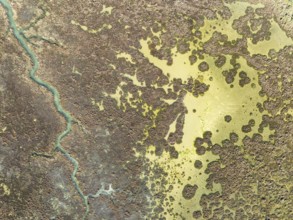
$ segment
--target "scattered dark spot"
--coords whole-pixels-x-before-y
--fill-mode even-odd
[[[176,150],[174,146],[173,148],[172,145],[169,150],[170,156],[171,158],[176,159],[178,158],[179,154]]]
[[[202,162],[200,160],[196,160],[194,164],[194,167],[198,169],[201,169],[203,166]]]
[[[239,75],[241,79],[242,78],[246,78],[247,77],[247,73],[243,71],[240,71]]]
[[[230,74],[228,74],[225,78],[226,83],[229,84],[230,84],[234,82],[234,76]]]
[[[264,109],[261,103],[258,102],[257,105],[256,105],[260,113],[261,113],[265,110]]]
[[[202,39],[202,33],[199,31],[195,31],[195,35],[198,39]]]
[[[205,147],[201,146],[200,146],[196,148],[196,153],[199,155],[204,155],[206,151]]]
[[[163,147],[159,145],[160,146],[156,146],[155,153],[156,156],[161,156],[163,152]]]
[[[196,147],[200,147],[204,142],[205,141],[201,138],[197,137],[194,143],[195,148]]]
[[[277,51],[276,53],[275,49],[270,49],[268,54],[270,58],[274,59],[277,55]]]
[[[210,131],[205,131],[203,134],[204,139],[210,139],[212,136],[212,132]]]
[[[193,218],[198,219],[202,217],[202,215],[201,211],[194,211],[193,214]]]
[[[197,59],[198,58],[194,55],[190,55],[189,58],[190,63],[192,66],[195,62],[196,64]]]
[[[230,134],[230,140],[234,143],[236,143],[237,142],[239,138],[237,134],[233,132],[231,133]]]
[[[204,61],[202,62],[198,65],[198,67],[201,72],[205,72],[205,71],[209,70],[209,66],[207,62]]]
[[[239,80],[239,84],[242,88],[243,87],[251,82],[251,79],[248,77],[246,77]]]
[[[192,185],[188,184],[186,185],[185,185],[183,190],[182,193],[183,197],[188,200],[193,198],[195,194],[197,189],[198,189],[198,186],[196,185]]]
[[[222,55],[221,55],[216,59],[215,63],[216,67],[221,68],[226,62],[226,57]]]
[[[233,118],[229,115],[226,115],[224,118],[225,121],[229,123],[232,119]]]
[[[218,144],[214,144],[211,149],[212,153],[216,155],[220,154],[221,148],[222,147]]]
[[[252,131],[250,130],[252,130],[250,125],[244,125],[243,127],[242,125],[242,130],[244,133],[248,133]]]
[[[203,95],[207,90],[208,92],[209,86],[205,84],[200,82],[201,81],[195,80],[194,79],[194,84],[192,90],[192,94],[196,97],[200,96],[198,95]]]
[[[251,127],[255,126],[255,121],[256,120],[252,119],[251,120],[250,119],[248,123]]]
[[[182,54],[184,54],[189,51],[189,44],[185,42],[180,42],[177,47],[177,51]]]

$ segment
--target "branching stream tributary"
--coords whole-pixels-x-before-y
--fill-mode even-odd
[[[91,194],[87,195],[84,194],[80,187],[76,176],[79,166],[78,161],[74,158],[62,147],[61,142],[71,131],[73,119],[70,113],[65,110],[62,106],[60,98],[60,95],[58,91],[55,87],[36,76],[36,73],[39,68],[39,62],[36,55],[29,47],[20,29],[18,29],[15,21],[13,17],[13,10],[10,4],[7,0],[0,0],[0,4],[2,5],[6,12],[10,27],[12,31],[14,36],[30,58],[32,63],[32,68],[29,73],[30,78],[37,84],[47,89],[53,96],[53,101],[56,109],[59,114],[65,119],[66,123],[66,127],[64,131],[58,135],[55,145],[55,150],[60,152],[74,165],[74,169],[71,175],[71,178],[75,188],[78,192],[81,197],[86,208],[86,213],[85,211],[84,219],[86,218],[89,212],[89,208],[88,199],[90,197],[96,198],[98,196],[102,194],[108,194],[106,195],[112,194],[113,190],[110,185],[109,190],[105,190],[104,186],[94,195]]]

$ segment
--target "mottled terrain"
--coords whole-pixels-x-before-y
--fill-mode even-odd
[[[38,59],[40,65],[36,75],[59,91],[62,106],[72,117],[71,131],[61,142],[63,149],[80,164],[74,180],[74,166],[65,154],[56,149],[57,138],[65,129],[68,123],[56,108],[52,94],[29,77],[33,62],[11,31],[5,9],[0,9],[0,220],[41,219],[137,220],[142,219],[239,219],[288,220],[293,219],[293,68],[293,2],[284,0],[249,0],[245,1],[221,0],[152,0],[148,1],[128,0],[76,1],[10,0],[15,22],[24,39]]]

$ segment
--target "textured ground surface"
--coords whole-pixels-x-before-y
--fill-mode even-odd
[[[71,133],[62,140],[62,147],[80,164],[76,177],[84,195],[95,194],[99,190],[106,193],[88,198],[89,210],[88,220],[191,219],[258,219],[285,220],[293,219],[293,59],[293,2],[282,0],[250,0],[244,1],[222,0],[120,0],[87,0],[83,1],[69,0],[52,1],[46,0],[11,0],[15,22],[41,64],[36,75],[56,88],[59,93],[63,108],[71,114],[74,120]],[[11,32],[5,10],[0,7],[0,219],[9,220],[35,219],[78,220],[84,217],[86,207],[71,178],[73,166],[67,158],[59,152],[53,152],[57,137],[66,128],[66,120],[56,111],[51,93],[31,80],[28,75],[32,62]]]

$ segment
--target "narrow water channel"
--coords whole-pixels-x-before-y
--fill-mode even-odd
[[[60,133],[56,139],[55,148],[54,150],[60,152],[73,164],[74,168],[72,175],[71,173],[71,178],[75,188],[78,192],[82,199],[86,208],[86,212],[84,216],[84,220],[87,216],[89,211],[88,196],[84,194],[80,187],[77,179],[76,174],[78,170],[78,162],[75,158],[71,157],[69,153],[62,147],[61,143],[62,139],[66,137],[71,131],[72,123],[73,119],[69,112],[66,111],[62,106],[60,98],[60,95],[58,91],[55,87],[36,76],[36,73],[39,68],[39,62],[36,55],[29,47],[26,41],[22,35],[20,29],[18,29],[15,21],[13,17],[13,10],[10,4],[7,0],[0,0],[0,3],[3,7],[5,9],[9,24],[14,36],[17,40],[21,46],[30,58],[32,63],[32,68],[29,73],[29,75],[32,81],[41,86],[46,88],[53,96],[53,101],[56,109],[61,116],[65,119],[66,123],[66,129],[61,133]]]

